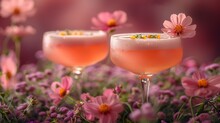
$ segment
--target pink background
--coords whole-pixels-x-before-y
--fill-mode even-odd
[[[193,23],[197,25],[197,34],[194,38],[190,39],[183,39],[184,57],[192,56],[201,62],[211,62],[220,55],[220,42],[219,38],[220,26],[220,6],[219,0],[36,0],[36,7],[37,11],[35,15],[27,20],[26,25],[29,24],[33,26],[37,31],[35,35],[25,37],[22,43],[22,52],[21,57],[22,63],[27,63],[36,62],[35,56],[35,52],[42,48],[42,36],[45,31],[67,29],[90,29],[92,25],[91,20],[92,17],[103,11],[108,11],[112,12],[115,10],[123,10],[127,12],[128,18],[128,26],[121,29],[115,33],[126,32],[161,32],[162,24],[164,20],[169,20],[170,15],[174,13],[178,14],[181,12],[185,13],[193,18]],[[0,18],[0,27],[5,28],[9,24],[9,20],[4,18]],[[4,39],[1,35],[0,40]]]

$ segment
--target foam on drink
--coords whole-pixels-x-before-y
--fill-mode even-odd
[[[129,33],[125,34],[117,34],[112,36],[111,39],[111,40],[115,40],[111,42],[111,48],[116,49],[118,48],[126,50],[127,48],[128,50],[135,49],[165,49],[176,48],[181,46],[181,39],[178,37],[173,38],[163,33]],[[160,35],[160,37],[159,39],[155,38],[137,39],[132,39],[131,36],[136,35],[138,34],[145,35]]]

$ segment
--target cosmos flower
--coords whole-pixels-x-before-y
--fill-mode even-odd
[[[112,95],[107,97],[105,96],[101,96],[95,97],[93,101],[91,102],[85,102],[83,106],[83,108],[86,114],[89,114],[99,119],[99,123],[116,123],[117,118],[118,120],[119,115],[123,110],[123,106],[119,99],[120,98],[116,95]]]
[[[23,22],[25,21],[27,17],[31,16],[35,13],[34,4],[34,0],[2,0],[0,4],[0,13],[2,17],[11,17],[12,22],[18,23],[19,22]]]
[[[18,37],[21,37],[27,35],[34,34],[35,33],[35,29],[31,26],[21,26],[23,25],[19,26],[13,25],[14,26],[10,26],[6,27],[5,32],[4,31],[5,35],[12,37],[16,37],[14,36]]]
[[[92,20],[92,22],[94,26],[93,28],[96,29],[100,29],[106,31],[110,31],[114,30],[119,27],[123,25],[127,20],[127,15],[124,11],[118,10],[112,13],[108,12],[103,12],[99,13],[97,17],[93,17]]]
[[[4,87],[2,88],[6,90],[14,88],[16,83],[15,76],[17,72],[17,67],[16,63],[15,56],[14,52],[10,51],[8,55],[2,55],[1,58],[0,63],[2,72],[1,81],[1,86]]]
[[[54,104],[58,104],[62,99],[64,97],[68,94],[69,94],[71,87],[73,83],[72,79],[73,78],[69,77],[66,76],[62,78],[61,83],[59,82],[53,82],[51,86],[51,88],[53,92],[49,94],[51,95],[49,95],[50,97],[50,98],[54,100]]]
[[[162,28],[162,31],[167,34],[173,37],[180,36],[182,38],[191,38],[195,36],[196,34],[196,30],[195,32],[196,26],[197,25],[191,25],[192,21],[192,18],[189,16],[187,16],[183,13],[179,13],[178,15],[174,14],[171,15],[170,20],[172,21],[165,20],[163,24],[163,26],[166,28]]]
[[[182,79],[182,86],[183,86],[185,90],[185,94],[188,96],[198,96],[208,98],[218,93],[220,88],[220,76],[216,76],[208,78],[207,78],[203,72],[197,72],[192,75],[192,78],[184,77]]]

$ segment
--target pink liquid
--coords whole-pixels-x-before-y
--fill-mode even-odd
[[[136,74],[144,74],[142,73],[148,74],[152,74],[157,73],[161,71],[171,67],[175,65],[181,61],[183,52],[182,49],[183,48],[174,48],[170,49],[134,49],[130,50],[116,49],[111,49],[111,58],[112,62],[116,65],[132,72]]]
[[[56,63],[61,64],[65,66],[76,67],[83,67],[94,64],[102,60],[107,56],[108,52],[108,44],[106,36],[99,38],[90,38],[92,39],[86,38],[78,38],[68,39],[68,41],[66,41],[66,39],[55,40],[49,39],[44,40],[44,44],[43,46],[44,52],[47,58]]]

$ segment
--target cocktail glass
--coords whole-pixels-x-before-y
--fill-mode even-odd
[[[68,30],[70,31],[51,31],[44,33],[43,40],[43,51],[47,58],[55,63],[63,65],[67,67],[71,67],[73,69],[74,77],[75,79],[79,79],[81,75],[83,69],[88,66],[92,65],[102,60],[106,57],[108,53],[109,45],[107,39],[107,35],[105,32],[101,31],[72,31]]]
[[[181,44],[181,39],[178,37],[171,37],[165,34],[161,33],[127,33],[123,34],[119,34],[113,35],[111,36],[110,47],[110,56],[113,63],[118,66],[134,73],[138,75],[141,81],[142,89],[142,102],[148,102],[149,98],[149,96],[150,78],[155,74],[159,72],[174,66],[180,62],[182,58],[183,52]]]

